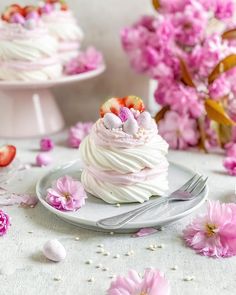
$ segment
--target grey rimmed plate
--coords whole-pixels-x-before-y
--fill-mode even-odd
[[[80,227],[96,231],[110,232],[109,231],[98,227],[96,224],[98,220],[113,216],[137,208],[141,204],[123,204],[119,207],[105,203],[105,202],[89,194],[86,201],[86,205],[76,212],[65,212],[57,210],[48,204],[45,200],[46,192],[53,182],[60,177],[65,175],[69,175],[75,179],[80,180],[81,172],[83,168],[81,161],[70,162],[51,171],[38,181],[36,188],[36,192],[40,201],[45,208],[65,221]],[[114,231],[114,232],[127,233],[131,233],[135,232],[141,228],[150,227],[158,228],[177,221],[191,213],[203,204],[208,194],[208,187],[206,186],[205,190],[194,200],[186,202],[178,202],[166,204],[152,210],[140,216],[122,228]],[[177,189],[195,174],[192,170],[186,168],[178,164],[170,163],[168,176],[169,184],[169,192],[173,191]],[[150,202],[155,199],[153,197]]]

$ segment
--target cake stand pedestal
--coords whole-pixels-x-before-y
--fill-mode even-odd
[[[64,119],[59,109],[53,93],[51,92],[52,88],[72,83],[80,82],[92,78],[101,74],[105,70],[105,66],[101,66],[101,67],[93,71],[72,76],[67,76],[56,80],[41,82],[6,81],[0,81],[0,138],[18,138],[42,136],[42,135],[51,134],[60,131],[64,126]]]

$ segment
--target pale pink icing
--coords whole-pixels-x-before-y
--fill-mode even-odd
[[[0,67],[12,68],[12,69],[28,71],[37,70],[42,68],[43,67],[51,66],[59,63],[59,60],[56,58],[48,58],[44,59],[41,59],[34,62],[25,62],[13,60],[11,61],[0,61]]]
[[[121,174],[117,172],[113,171],[102,171],[90,166],[85,168],[87,170],[92,174],[94,178],[99,180],[105,182],[111,183],[117,185],[132,185],[136,183],[148,181],[154,179],[159,175],[164,173],[167,172],[168,168],[168,162],[165,160],[156,167],[152,169],[148,168],[144,168],[144,169],[136,173],[133,173]]]
[[[21,39],[27,40],[25,39],[36,39],[40,37],[45,37],[48,33],[48,32],[44,25],[41,23],[35,28],[31,30],[25,28],[21,25],[20,24],[16,24],[8,23],[4,22],[2,26],[0,26],[0,40],[7,40],[9,41]]]
[[[80,47],[80,42],[76,41],[60,41],[59,44],[59,52],[64,52],[78,50]]]
[[[156,137],[158,133],[157,126],[153,120],[153,125],[151,129],[141,130],[140,131],[136,136],[130,135],[118,129],[112,130],[107,129],[104,125],[103,123],[103,119],[99,119],[94,125],[91,132],[91,136],[96,144],[101,146],[119,148],[128,148],[145,145],[146,143],[150,142],[152,138]]]

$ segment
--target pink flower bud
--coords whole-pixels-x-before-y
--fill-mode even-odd
[[[10,225],[10,218],[4,211],[0,209],[0,236],[2,236],[6,234]]]
[[[36,160],[36,165],[40,167],[45,166],[47,166],[51,164],[52,163],[52,159],[51,155],[50,155],[47,153],[41,153],[37,155]]]
[[[41,151],[49,151],[53,149],[54,148],[54,144],[52,140],[49,138],[42,138],[40,142],[40,147]]]
[[[15,13],[11,16],[10,21],[12,23],[14,23],[23,25],[25,22],[25,20],[23,16],[19,13]]]

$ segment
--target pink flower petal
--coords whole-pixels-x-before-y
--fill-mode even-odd
[[[136,233],[132,236],[134,237],[143,237],[156,233],[158,230],[154,228],[144,228],[142,229],[141,229]]]

